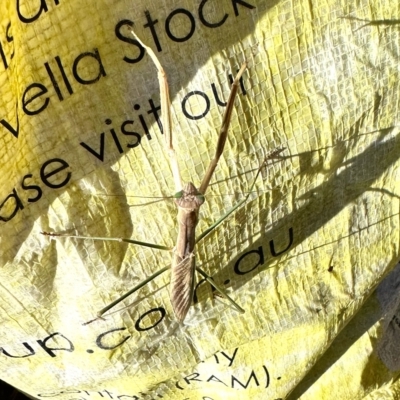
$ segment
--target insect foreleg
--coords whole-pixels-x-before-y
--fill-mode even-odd
[[[245,198],[233,207],[221,217],[213,224],[203,232],[200,235],[196,240],[196,244],[201,240],[213,230],[237,209],[245,203],[246,203],[250,196],[259,175],[266,164],[267,160],[271,158],[275,158],[275,157],[286,148],[281,148],[276,150],[275,150],[267,155],[259,168],[255,177],[253,181]]]
[[[158,72],[158,78],[160,90],[161,116],[162,118],[163,132],[165,136],[165,140],[166,148],[170,162],[170,166],[173,174],[176,192],[182,191],[182,183],[177,159],[175,150],[173,146],[171,120],[169,88],[167,76],[162,66],[153,50],[142,42],[138,36],[131,30],[132,34],[135,38],[146,50],[156,67]]]
[[[216,150],[215,155],[213,159],[210,163],[206,173],[202,181],[199,189],[200,193],[204,195],[208,187],[210,181],[215,170],[221,155],[222,155],[226,140],[231,119],[232,109],[233,111],[234,102],[237,92],[239,84],[240,79],[246,68],[246,62],[241,67],[233,82],[230,94],[227,103],[226,109],[223,118],[222,126],[221,126]]]

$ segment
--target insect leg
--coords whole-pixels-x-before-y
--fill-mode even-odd
[[[216,152],[214,158],[210,163],[207,171],[203,179],[199,189],[200,193],[204,195],[207,189],[215,169],[217,165],[224,148],[226,140],[231,119],[232,109],[233,111],[234,102],[237,92],[239,84],[240,79],[243,73],[246,68],[246,62],[241,67],[233,82],[230,94],[227,103],[226,109],[223,118],[222,126],[221,126],[217,145]]]
[[[253,189],[255,185],[257,179],[262,169],[266,164],[267,161],[271,158],[275,158],[281,152],[286,148],[280,148],[275,150],[267,155],[259,168],[255,177],[245,198],[233,207],[213,224],[203,232],[202,232],[198,238],[196,238],[196,243],[203,239],[207,235],[215,228],[221,223],[231,214],[248,200]]]
[[[131,30],[132,34],[142,47],[144,47],[151,58],[157,69],[158,73],[158,78],[160,89],[160,94],[161,112],[163,131],[165,138],[166,148],[170,161],[170,165],[174,179],[176,192],[182,191],[182,183],[175,150],[173,146],[171,122],[172,122],[170,107],[169,87],[166,73],[163,68],[156,55],[150,47],[144,44],[136,34]]]
[[[78,239],[83,239],[103,241],[113,241],[129,243],[134,244],[145,247],[153,248],[163,250],[171,251],[173,248],[169,247],[152,243],[144,242],[128,238],[123,238],[99,237],[87,236],[77,235],[73,235],[64,233],[50,232],[41,232],[42,235],[53,237],[66,237]]]
[[[99,311],[97,315],[100,317],[109,310],[129,296],[144,286],[151,281],[164,272],[169,269],[169,266],[166,266],[155,273],[146,279],[129,291]]]
[[[198,267],[196,267],[196,271],[202,275],[206,280],[209,283],[224,297],[235,307],[237,311],[241,313],[245,313],[245,312],[234,300],[229,297],[229,295],[214,282],[211,277]]]

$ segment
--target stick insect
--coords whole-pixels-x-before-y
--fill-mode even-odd
[[[160,89],[161,116],[166,149],[175,184],[175,203],[178,209],[177,217],[178,233],[175,247],[173,249],[165,246],[124,238],[106,238],[43,232],[42,233],[49,236],[66,236],[80,239],[103,240],[110,240],[130,243],[155,249],[173,251],[173,257],[171,265],[170,292],[170,298],[173,310],[177,321],[182,323],[187,315],[194,294],[195,270],[236,308],[237,312],[244,313],[243,309],[200,268],[195,264],[195,246],[200,241],[237,209],[247,201],[259,175],[267,159],[277,155],[283,148],[273,152],[267,157],[258,170],[247,196],[196,238],[195,230],[199,220],[199,210],[205,199],[205,194],[223,151],[227,137],[235,98],[237,93],[240,79],[246,68],[246,62],[242,65],[233,82],[219,134],[216,151],[213,159],[210,163],[198,190],[191,182],[182,184],[178,162],[173,144],[170,107],[169,88],[166,74],[161,64],[152,49],[143,43],[135,33],[131,31],[132,35],[146,50],[157,69]],[[116,305],[164,272],[170,267],[166,266],[149,277],[119,298],[98,312],[98,317],[100,317]]]

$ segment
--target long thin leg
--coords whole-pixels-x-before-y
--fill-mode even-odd
[[[169,87],[166,74],[161,64],[152,49],[143,43],[133,30],[130,31],[134,37],[146,50],[156,67],[158,72],[158,78],[160,89],[160,94],[161,112],[163,131],[165,138],[166,148],[170,161],[170,165],[174,179],[176,192],[182,191],[182,183],[180,175],[180,172],[175,150],[173,146],[171,122]]]
[[[258,170],[256,175],[251,185],[248,193],[243,200],[238,203],[225,214],[221,217],[212,225],[203,232],[202,232],[198,238],[196,238],[196,243],[203,239],[207,235],[237,209],[247,201],[255,185],[257,179],[262,169],[265,165],[268,159],[275,157],[286,148],[280,148],[268,154]]]
[[[145,247],[153,248],[161,250],[166,250],[170,251],[173,249],[170,247],[144,242],[126,238],[121,238],[99,237],[85,236],[77,235],[73,235],[61,233],[51,232],[42,232],[40,233],[47,236],[56,237],[67,237],[79,239],[97,240],[104,241],[111,241],[124,242],[139,245]]]
[[[244,311],[234,300],[229,297],[229,295],[214,282],[211,277],[198,267],[196,267],[196,271],[202,275],[206,280],[209,283],[224,297],[228,300],[229,300],[232,305],[241,313],[245,313],[245,309]]]
[[[129,291],[108,305],[98,312],[98,317],[100,317],[116,305],[121,302],[126,298],[144,286],[151,281],[164,272],[169,269],[169,266],[167,266],[158,271],[146,279]]]
[[[226,109],[223,118],[222,126],[221,126],[217,145],[216,152],[214,158],[209,165],[208,169],[203,179],[199,189],[200,193],[204,195],[208,187],[213,174],[224,148],[226,140],[231,119],[232,109],[233,111],[234,102],[237,92],[239,84],[240,79],[242,75],[246,68],[246,62],[241,67],[233,82],[229,98],[228,99]]]

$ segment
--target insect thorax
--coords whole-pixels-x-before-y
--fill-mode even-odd
[[[187,209],[192,210],[198,209],[203,204],[205,200],[204,195],[200,193],[193,183],[189,182],[186,183],[181,191],[175,194],[175,202],[179,208]]]

